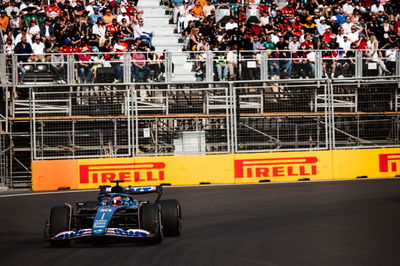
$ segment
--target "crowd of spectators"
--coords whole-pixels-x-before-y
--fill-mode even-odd
[[[268,51],[268,70],[272,77],[315,77],[316,51],[322,51],[322,64],[324,76],[354,75],[355,50],[362,50],[365,66],[375,65],[380,74],[394,72],[400,33],[400,22],[399,1],[389,0],[190,0],[162,0],[170,5],[173,11],[173,21],[184,38],[185,46],[184,50],[189,51],[195,63],[196,77],[201,80],[204,76],[208,49],[215,52],[215,75],[217,80],[234,79],[256,79],[260,77],[260,66],[262,62],[260,51]],[[115,81],[123,80],[123,52],[132,51],[132,72],[136,81],[147,81],[150,73],[154,73],[155,79],[161,79],[165,67],[163,63],[164,55],[157,55],[152,44],[153,33],[144,26],[143,12],[137,8],[137,0],[4,0],[0,7],[0,33],[5,41],[4,48],[7,57],[17,53],[19,62],[50,62],[57,82],[64,83],[66,78],[66,57],[61,54],[76,53],[75,59],[78,63],[77,80],[81,82],[92,82],[97,78],[95,70],[101,66],[112,68]],[[217,20],[218,10],[229,10],[227,19]],[[19,64],[19,80],[23,80],[26,69],[23,64]],[[240,60],[238,64],[238,52]]]
[[[276,0],[169,0],[174,11],[173,18],[185,40],[185,49],[193,53],[192,57],[196,58],[196,64],[199,80],[204,72],[206,51],[210,50],[215,51],[216,76],[218,80],[241,78],[242,79],[254,79],[259,77],[261,60],[259,51],[267,50],[268,54],[268,69],[271,76],[290,77],[315,77],[315,61],[316,51],[322,51],[323,76],[352,76],[354,72],[355,56],[357,50],[361,50],[366,70],[375,68],[381,74],[389,74],[395,70],[396,52],[400,43],[400,2],[392,0]],[[216,20],[222,9],[229,9],[229,20]],[[241,53],[238,67],[237,52]]]
[[[36,0],[5,0],[0,5],[0,33],[4,42],[3,48],[8,58],[8,65],[12,63],[11,58],[14,53],[18,55],[19,80],[22,81],[28,68],[24,62],[51,62],[51,68],[54,73],[56,82],[65,84],[66,76],[66,54],[74,53],[77,64],[76,82],[93,82],[96,78],[96,70],[99,66],[111,68],[113,73],[114,81],[123,81],[123,52],[137,52],[132,55],[132,72],[137,81],[143,82],[147,80],[150,73],[154,73],[154,79],[161,78],[164,66],[162,62],[163,55],[157,55],[152,44],[153,33],[144,26],[143,11],[137,8],[138,0],[46,0],[42,1]]]

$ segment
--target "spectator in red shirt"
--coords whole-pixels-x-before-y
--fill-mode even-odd
[[[293,6],[296,6],[295,2],[293,5],[289,4],[282,8],[282,14],[285,18],[289,20],[293,19],[295,14],[295,10]]]
[[[292,23],[293,34],[300,36],[301,35],[303,31],[302,30],[303,26],[300,22],[300,17],[296,17],[295,22],[296,23]]]
[[[331,37],[335,35],[335,33],[334,35],[331,31],[331,26],[328,25],[325,30],[325,31],[322,35],[323,39],[326,43],[330,43],[331,41]]]
[[[82,54],[79,54],[78,58],[79,60],[79,65],[78,63],[79,69],[79,73],[80,83],[83,84],[87,83],[91,83],[93,78],[92,67],[91,56],[88,52],[88,48],[87,47],[83,47],[82,52]]]
[[[54,0],[51,0],[50,3],[50,4],[45,10],[46,12],[46,16],[50,18],[54,18],[58,16],[60,16],[60,8],[56,5]]]

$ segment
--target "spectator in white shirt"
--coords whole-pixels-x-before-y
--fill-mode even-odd
[[[352,2],[352,0],[346,0],[346,2],[343,6],[343,10],[345,14],[345,15],[349,16],[352,15],[355,8]]]
[[[190,13],[185,16],[184,26],[184,30],[185,29],[187,28],[190,21],[197,21],[200,19],[198,18],[194,15],[194,10],[190,9],[189,12]]]
[[[343,41],[339,42],[339,48],[343,49],[344,52],[347,52],[351,47],[351,43],[352,43],[349,39],[347,35],[344,35],[343,37]]]
[[[20,33],[15,37],[14,42],[15,45],[19,43],[20,42],[22,37],[26,37],[27,42],[31,45],[32,45],[32,39],[31,37],[27,32],[26,28],[22,28]]]
[[[346,17],[346,21],[342,26],[342,27],[344,30],[344,34],[348,34],[351,33],[351,29],[354,25],[351,21],[351,17],[349,16]]]
[[[353,42],[357,41],[359,38],[359,32],[356,27],[357,26],[354,26],[351,28],[351,32],[348,34],[346,35],[348,36],[350,41]]]
[[[384,7],[380,2],[380,0],[376,0],[376,4],[372,5],[371,8],[371,12],[377,14],[380,12],[384,12]]]
[[[33,58],[33,59],[35,62],[40,61],[44,61],[44,54],[45,46],[43,42],[41,40],[40,36],[36,36],[35,38],[35,42],[32,44]]]
[[[31,26],[29,27],[28,34],[32,37],[37,36],[35,35],[40,35],[40,28],[37,24],[37,21],[33,19],[31,21]]]
[[[126,19],[128,25],[130,25],[130,19],[128,15],[127,14],[126,8],[124,7],[122,7],[121,10],[121,14],[117,16],[117,21],[120,25],[122,21],[122,19]]]
[[[237,24],[232,17],[231,19],[230,17],[229,22],[226,23],[225,26],[226,31],[232,30],[236,28],[238,28],[238,24]]]
[[[207,0],[207,4],[204,6],[203,7],[204,16],[207,17],[211,15],[214,10],[215,13],[215,6],[213,5],[211,0]]]
[[[325,17],[322,16],[322,18],[321,16],[319,22],[317,22],[317,29],[320,36],[322,36],[322,35],[325,31],[327,26]]]

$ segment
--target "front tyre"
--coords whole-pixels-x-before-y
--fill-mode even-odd
[[[48,224],[48,233],[49,237],[53,237],[59,233],[65,231],[69,231],[70,229],[71,215],[71,211],[70,207],[66,206],[56,206],[51,209],[50,216]],[[50,240],[50,243],[54,246],[66,246],[70,244],[71,240]]]
[[[161,209],[159,204],[146,204],[142,206],[141,211],[141,228],[152,233],[154,237],[147,239],[146,238],[146,243],[149,244],[153,245],[161,243],[163,239],[163,236],[161,220]]]
[[[162,216],[163,232],[165,236],[180,236],[182,228],[182,215],[181,206],[177,200],[173,199],[169,199],[165,200],[160,201]]]

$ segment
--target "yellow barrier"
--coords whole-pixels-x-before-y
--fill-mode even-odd
[[[332,171],[332,160],[330,151],[316,151],[312,152],[292,152],[270,153],[246,154],[235,154],[234,159],[234,171],[235,183],[251,183],[263,181],[267,182],[286,181],[311,180],[322,180],[330,178]]]
[[[393,177],[400,174],[400,149],[341,150],[327,151],[294,152],[242,154],[183,156],[142,157],[126,158],[92,159],[37,161],[32,161],[32,190],[53,190],[61,188],[80,189],[97,188],[101,185],[109,184],[111,180],[125,180],[125,185],[141,186],[165,184],[178,185],[193,185],[205,183],[217,184],[249,183],[287,181],[311,180],[350,179],[360,177]]]
[[[384,177],[395,177],[396,175],[400,175],[400,148],[391,148],[389,149],[377,149],[355,150],[338,150],[332,151],[333,155],[333,163],[334,167],[332,175],[332,179],[347,179],[359,177],[379,178]]]

